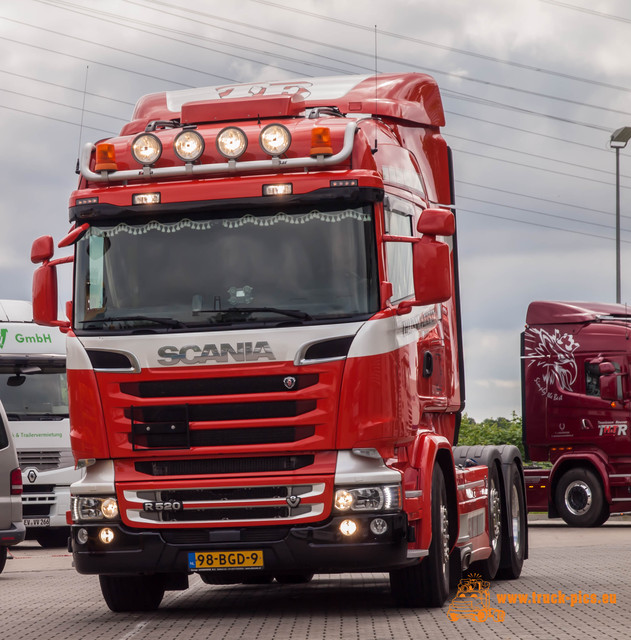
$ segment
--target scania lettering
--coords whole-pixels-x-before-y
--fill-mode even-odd
[[[23,477],[23,516],[28,538],[34,538],[43,546],[66,546],[69,530],[66,514],[70,507],[70,484],[81,477],[81,472],[76,471],[70,445],[70,430],[68,416],[68,398],[65,367],[65,342],[58,330],[44,331],[33,322],[31,303],[23,301],[0,300],[0,398],[6,410]]]
[[[515,446],[455,448],[464,399],[454,201],[450,151],[440,133],[445,118],[436,81],[424,74],[390,74],[258,83],[157,93],[141,98],[119,136],[84,145],[79,161],[80,181],[70,200],[71,230],[58,246],[72,248],[74,254],[54,259],[52,237],[44,236],[33,242],[34,306],[38,323],[66,330],[73,453],[87,476],[72,486],[72,552],[79,573],[99,575],[103,597],[113,611],[158,608],[165,590],[186,589],[191,572],[208,584],[308,582],[318,572],[388,572],[394,601],[403,606],[442,606],[449,593],[449,582],[471,567],[487,577],[518,577],[528,552],[522,462]],[[57,318],[57,266],[74,262],[74,293],[65,321]]]
[[[550,517],[562,517],[570,526],[589,527],[602,525],[612,513],[631,512],[631,435],[629,431],[631,399],[629,336],[631,329],[631,313],[625,305],[585,302],[535,301],[529,305],[522,342],[523,428],[524,443],[532,460],[552,464],[526,469],[528,510],[546,511]]]

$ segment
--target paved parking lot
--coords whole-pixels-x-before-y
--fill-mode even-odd
[[[77,640],[197,640],[202,638],[264,640],[273,638],[366,640],[442,638],[563,639],[628,638],[631,595],[631,520],[613,519],[602,528],[586,530],[569,529],[558,521],[539,520],[530,526],[531,555],[519,580],[491,583],[489,605],[504,612],[503,620],[450,620],[447,606],[440,610],[404,610],[396,608],[389,595],[387,576],[382,574],[318,575],[309,585],[287,585],[210,587],[194,576],[188,591],[168,593],[157,613],[112,614],[103,602],[96,577],[78,575],[71,566],[71,557],[64,549],[44,550],[32,541],[19,544],[0,579],[2,622],[0,637],[15,640],[40,640],[46,638]],[[590,602],[606,594],[615,595],[615,603]]]

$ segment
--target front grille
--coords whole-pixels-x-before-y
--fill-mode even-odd
[[[143,398],[188,397],[202,397],[281,392],[294,391],[318,384],[319,375],[315,374],[302,374],[288,377],[294,380],[290,388],[286,382],[287,376],[254,376],[229,378],[150,381],[120,384],[120,388],[123,393],[136,397]]]
[[[155,490],[139,489],[125,489],[120,504],[130,522],[156,527],[177,523],[198,524],[204,522],[219,528],[208,529],[204,542],[244,541],[267,540],[265,530],[273,529],[269,526],[255,534],[233,528],[240,523],[252,524],[270,522],[319,520],[325,512],[325,504],[330,502],[325,483],[317,482],[296,485],[275,483],[268,485],[248,486],[229,486],[189,488],[167,488]],[[163,534],[168,541],[185,541],[185,537],[172,538],[178,533]],[[199,541],[200,536],[198,530],[190,534],[192,542]],[[274,536],[287,535],[278,533],[278,527],[274,527]]]
[[[246,403],[202,404],[135,407],[125,410],[125,415],[135,423],[176,422],[204,422],[286,418],[298,416],[316,409],[317,404],[316,400],[300,400],[294,401],[259,402]]]
[[[52,470],[60,468],[62,463],[62,452],[58,451],[40,451],[29,450],[25,451],[18,451],[18,462],[21,469],[34,468],[40,471]],[[72,460],[69,461],[74,464]]]
[[[204,475],[212,475],[294,471],[312,465],[314,461],[314,455],[298,455],[294,456],[252,457],[183,460],[145,461],[139,461],[134,464],[137,472],[153,476]]]
[[[189,430],[185,424],[166,423],[136,423],[132,424],[132,433],[129,438],[135,449],[151,448],[156,449],[164,449],[187,448],[198,446],[230,446],[285,443],[296,442],[313,436],[315,432],[315,426],[285,427],[272,427],[223,429],[201,429]]]

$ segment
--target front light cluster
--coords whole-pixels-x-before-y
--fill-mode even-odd
[[[114,497],[79,497],[73,496],[71,499],[71,507],[73,522],[113,520],[118,519],[119,513],[117,501]]]
[[[401,509],[401,490],[400,485],[379,485],[381,486],[363,487],[341,488],[336,491],[334,501],[334,506],[337,511],[344,512],[363,512],[386,511],[395,511]]]
[[[216,148],[221,155],[230,160],[238,159],[244,154],[248,146],[248,140],[244,131],[237,127],[229,126],[220,131],[216,139]],[[259,138],[259,143],[264,152],[273,157],[279,157],[287,151],[291,142],[291,135],[288,129],[280,124],[269,124],[262,129]],[[176,136],[173,145],[175,153],[179,159],[187,163],[196,162],[203,154],[205,147],[204,139],[200,133],[187,128]],[[160,159],[163,149],[159,137],[151,133],[144,133],[137,136],[132,142],[131,151],[132,155],[137,162],[144,166],[152,166]]]

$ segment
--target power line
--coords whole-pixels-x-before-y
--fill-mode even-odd
[[[83,89],[77,89],[73,87],[39,79],[34,77],[5,70],[6,69],[0,69],[0,73],[2,73],[13,76],[59,88],[84,94]],[[134,106],[134,103],[90,92],[86,92],[86,95],[97,98],[117,102],[126,105]]]
[[[631,24],[631,19],[613,15],[591,9],[570,4],[556,0],[539,0],[542,2],[552,5],[554,5],[591,15],[624,23]]]
[[[569,233],[610,241],[614,240],[612,238],[571,229],[567,229],[528,221],[520,220],[488,213],[459,208],[458,211],[503,220],[511,222],[553,230],[560,231],[564,233]],[[631,244],[631,241],[621,240],[622,243]]]
[[[379,34],[451,52],[474,57],[485,60],[518,68],[585,83],[626,92],[631,92],[631,88],[615,85],[565,73],[543,68],[539,66],[530,65],[470,51],[426,41],[413,37],[386,31],[378,30]],[[374,28],[368,26],[296,8],[279,4],[268,0],[249,0],[252,2],[320,19],[353,28],[372,32]]]
[[[45,119],[75,126],[80,126],[79,123],[74,122],[65,120],[51,116],[41,114],[13,107],[9,107],[5,105],[0,104],[0,108],[13,111],[24,114],[34,116],[40,117]],[[84,129],[85,128],[101,132],[106,134],[110,137],[117,135],[113,133],[100,128],[84,125]]]
[[[191,85],[186,84],[145,73],[114,65],[98,60],[94,60],[80,56],[70,54],[58,51],[30,43],[28,43],[3,36],[0,36],[0,39],[20,45],[59,55],[78,60],[82,62],[87,62],[111,69],[145,77],[163,82],[166,82],[186,88],[192,88]]]

